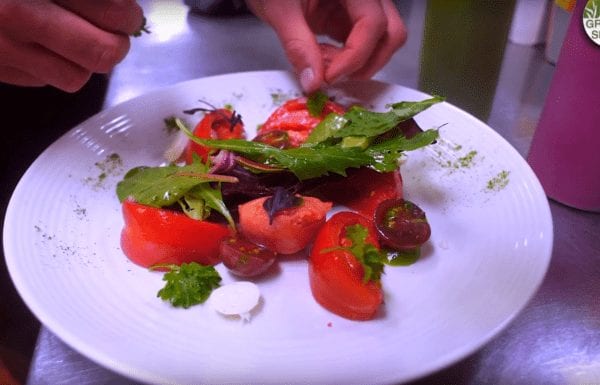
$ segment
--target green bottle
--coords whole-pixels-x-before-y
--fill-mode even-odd
[[[501,67],[504,50],[511,24],[515,4],[515,0],[498,1],[488,0],[429,0],[427,4],[421,60],[419,83],[419,88],[427,93],[447,96],[447,101],[467,111],[485,122],[489,115]]]

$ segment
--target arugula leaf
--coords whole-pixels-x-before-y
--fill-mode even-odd
[[[403,151],[412,151],[426,146],[438,139],[439,135],[438,129],[429,129],[415,134],[409,138],[402,136],[398,136],[388,139],[374,142],[366,151],[376,153],[390,150]]]
[[[346,249],[352,253],[363,266],[364,273],[363,280],[364,284],[370,281],[379,282],[388,259],[386,253],[380,250],[372,244],[366,242],[368,234],[368,229],[360,224],[346,226],[346,236],[352,243],[352,245]]]
[[[233,182],[237,181],[235,178],[211,174],[208,173],[208,167],[200,162],[195,162],[189,165],[183,166],[172,165],[163,167],[136,167],[127,172],[123,179],[117,185],[117,196],[121,202],[131,196],[136,202],[155,207],[162,207],[169,206],[175,203],[185,195],[189,191],[200,184],[211,182]]]
[[[402,121],[403,119],[396,114],[393,110],[388,112],[378,112],[370,111],[362,107],[354,106],[343,116],[348,120],[348,124],[341,129],[332,133],[334,137],[341,138],[347,136],[356,136],[360,135],[370,137],[379,135],[388,131]]]
[[[360,167],[364,165],[369,165],[375,162],[371,155],[358,148],[344,148],[333,146],[322,146],[318,147],[304,146],[288,149],[280,149],[263,143],[238,139],[218,140],[197,138],[189,130],[178,121],[178,124],[190,138],[194,142],[216,149],[228,150],[246,157],[254,161],[258,161],[271,166],[288,169],[301,180],[313,178],[332,172],[345,176],[345,169],[352,167]]]
[[[446,101],[444,97],[437,95],[433,95],[432,98],[426,99],[421,101],[415,102],[406,101],[398,102],[386,105],[386,107],[391,107],[394,113],[398,115],[402,120],[406,120],[425,110],[431,106],[440,102]]]
[[[404,151],[412,151],[432,143],[438,138],[439,134],[438,130],[434,129],[430,129],[416,134],[409,139],[403,136],[400,136],[376,143],[371,144],[365,151],[374,160],[370,165],[377,170],[381,172],[390,172],[396,170],[398,167],[397,161]]]
[[[419,112],[445,99],[437,96],[420,102],[403,102],[392,104],[392,110],[386,113],[371,112],[359,107],[355,107],[342,116],[334,113],[328,115],[312,132],[307,142],[299,147],[286,149],[281,149],[264,143],[240,139],[216,140],[195,137],[182,121],[176,119],[176,124],[192,141],[211,148],[231,151],[254,161],[277,168],[290,170],[300,181],[334,173],[346,176],[346,169],[368,166],[381,172],[392,171],[398,168],[397,162],[402,152],[416,149],[432,143],[438,136],[437,130],[429,130],[418,134],[408,139],[399,132],[387,139],[381,134],[390,133],[402,121],[410,118]],[[362,143],[365,145],[349,146],[346,138],[350,138],[352,143]],[[361,142],[360,138],[370,138]]]
[[[204,139],[196,137],[178,120],[179,127],[195,142],[213,148],[231,151],[244,156],[252,160],[280,168],[288,169],[301,180],[309,179],[325,175],[331,172],[345,176],[347,168],[356,168],[364,166],[371,166],[380,171],[392,171],[397,169],[397,160],[401,152],[418,148],[433,142],[438,135],[436,130],[428,130],[409,139],[402,137],[393,138],[371,146],[365,150],[358,147],[343,148],[336,145],[303,145],[297,148],[281,149],[263,143],[236,139],[222,140]]]
[[[330,138],[334,137],[334,134],[339,131],[349,123],[348,119],[344,116],[340,115],[336,113],[331,113],[324,118],[311,132],[307,139],[306,139],[305,143],[310,144],[315,144],[323,142]]]
[[[178,201],[179,204],[184,213],[191,218],[197,220],[203,220],[207,218],[210,214],[210,209],[205,203],[204,199],[195,197],[190,194],[186,194],[183,198]]]
[[[409,139],[402,137],[393,138],[372,145],[364,150],[359,147],[352,147],[344,148],[338,145],[303,145],[297,148],[281,149],[262,143],[235,139],[225,140],[202,139],[191,136],[192,140],[203,145],[213,148],[228,150],[265,164],[275,167],[287,169],[293,173],[301,180],[309,179],[332,173],[339,174],[345,176],[347,168],[356,168],[369,165],[379,171],[384,172],[396,170],[398,166],[397,161],[403,151],[413,150],[424,146],[434,141],[438,136],[437,130],[427,130]]]
[[[345,176],[347,168],[356,168],[366,165],[371,165],[376,161],[367,153],[359,148],[342,148],[338,146],[322,147],[312,147],[300,146],[300,147],[284,150],[274,158],[279,166],[287,168],[301,180],[315,178],[332,172],[340,175]]]
[[[317,91],[309,96],[307,100],[307,108],[311,116],[317,117],[321,115],[326,103],[330,99],[327,95],[321,91]]]
[[[315,127],[307,139],[306,143],[320,143],[331,138],[342,138],[350,136],[356,136],[375,137],[387,132],[395,127],[401,122],[409,119],[435,104],[446,100],[438,95],[433,97],[422,101],[412,102],[400,102],[388,105],[392,109],[387,112],[374,112],[358,106],[354,106],[342,116],[333,117],[329,119],[325,119]]]
[[[192,189],[188,195],[192,197],[198,197],[198,200],[202,200],[205,206],[209,207],[211,209],[215,210],[225,217],[231,228],[235,230],[235,223],[230,212],[229,211],[223,200],[220,186],[213,188],[209,184],[200,184],[196,186]]]
[[[265,163],[271,166],[288,169],[293,173],[301,180],[318,177],[331,172],[346,176],[346,169],[352,167],[359,167],[373,163],[374,159],[368,154],[359,148],[349,148],[345,149],[337,146],[323,146],[317,147],[301,146],[296,148],[284,149],[280,149],[263,144],[263,152],[255,152],[255,146],[251,145],[246,148],[245,144],[251,142],[239,141],[240,146],[230,146],[231,139],[227,141],[209,140],[202,140],[209,147],[227,149],[244,155],[259,161],[263,158]]]
[[[194,262],[184,263],[179,266],[174,264],[161,264],[153,265],[149,270],[166,269],[170,270],[164,274],[163,281],[167,282],[165,286],[157,292],[157,297],[170,302],[173,306],[186,308],[205,302],[211,294],[212,290],[220,286],[221,278],[219,274],[213,266],[204,266]]]

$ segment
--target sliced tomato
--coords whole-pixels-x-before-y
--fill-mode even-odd
[[[303,197],[299,206],[288,208],[277,213],[271,221],[267,212],[264,207],[264,202],[269,197],[262,197],[250,201],[239,206],[239,214],[240,230],[247,239],[279,254],[292,254],[303,250],[314,238],[318,230],[325,222],[326,213],[330,210],[333,205],[329,202],[325,202],[313,197]]]
[[[125,224],[121,234],[121,247],[126,256],[136,264],[147,267],[160,263],[178,264],[187,263],[194,261],[204,265],[213,265],[220,262],[219,249],[222,240],[230,234],[228,227],[221,224],[195,220],[182,213],[170,210],[155,208],[137,203],[127,198],[122,204],[122,208]]]
[[[349,169],[345,178],[334,178],[318,187],[314,193],[326,199],[348,207],[356,211],[369,218],[373,218],[375,212],[379,204],[385,200],[394,199],[401,199],[403,195],[403,188],[401,176],[399,171],[385,173],[381,173],[366,167],[356,169]]]
[[[194,135],[200,138],[213,139],[239,139],[245,137],[245,131],[241,119],[236,118],[233,111],[226,109],[217,109],[207,113],[197,125],[193,131]],[[185,160],[189,165],[193,159],[193,155],[196,154],[205,162],[211,150],[207,147],[190,141],[185,150]]]
[[[330,311],[343,317],[354,320],[365,320],[372,319],[383,301],[383,292],[379,282],[363,282],[364,270],[362,265],[350,251],[335,248],[350,246],[349,241],[346,237],[345,230],[348,226],[359,224],[368,229],[368,234],[366,242],[378,247],[377,237],[371,221],[359,214],[351,212],[339,212],[331,217],[319,231],[314,242],[309,261],[309,278],[311,290],[314,297],[319,304]]]
[[[312,116],[307,108],[307,97],[300,97],[286,102],[272,113],[258,130],[258,134],[262,135],[272,131],[282,131],[287,132],[291,146],[296,147],[303,143],[309,135],[313,128],[317,125],[329,114],[334,112],[342,115],[345,111],[344,107],[332,101],[326,102],[320,116]]]

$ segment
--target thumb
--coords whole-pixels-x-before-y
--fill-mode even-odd
[[[296,1],[272,1],[248,0],[247,3],[255,14],[273,27],[281,43],[287,57],[295,71],[302,89],[307,93],[311,93],[319,89],[324,80],[324,71],[321,51],[315,36],[306,22],[300,3]]]

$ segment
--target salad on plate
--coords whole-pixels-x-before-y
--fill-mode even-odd
[[[267,273],[284,256],[308,259],[307,272],[313,297],[325,309],[350,320],[370,320],[376,315],[383,303],[382,275],[386,267],[411,264],[419,258],[421,245],[428,241],[431,231],[425,214],[416,203],[404,199],[400,166],[405,153],[434,143],[438,137],[438,129],[421,130],[412,117],[444,99],[436,96],[420,101],[403,101],[386,105],[387,111],[377,112],[358,105],[347,106],[337,103],[322,92],[295,98],[279,106],[258,128],[255,138],[248,138],[241,113],[228,106],[216,107],[205,103],[184,113],[203,115],[193,130],[180,118],[167,119],[179,132],[164,154],[168,163],[157,166],[139,166],[128,171],[116,187],[124,220],[120,246],[129,259],[140,266],[165,272],[166,285],[157,295],[175,306],[186,308],[206,301],[222,281],[214,266],[221,263],[243,282]]]

